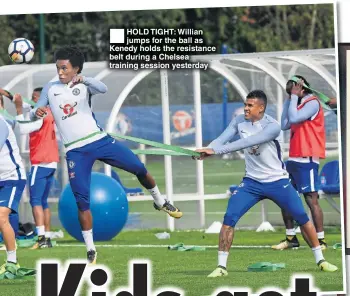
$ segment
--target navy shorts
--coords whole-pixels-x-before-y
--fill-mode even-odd
[[[293,185],[299,193],[303,193],[316,192],[319,190],[319,182],[318,178],[319,164],[314,162],[303,163],[292,161],[288,161],[286,169],[290,175],[291,181]]]
[[[54,174],[57,169],[37,166],[32,166],[29,178],[30,185],[29,189],[30,193],[30,203],[32,207],[36,206],[40,206],[44,209],[48,208],[48,202],[47,202],[50,190],[54,180]]]
[[[18,208],[20,200],[21,200],[22,194],[26,185],[26,180],[9,180],[7,181],[1,181],[0,184],[0,207],[6,207],[12,210],[12,212],[17,213],[18,213]]]
[[[262,183],[249,178],[244,178],[240,185],[238,187],[233,193],[229,200],[223,224],[234,227],[241,217],[252,207],[260,201],[264,199],[269,199],[276,203],[280,208],[291,214],[294,220],[298,222],[299,225],[303,225],[309,221],[308,215],[306,213],[301,200],[297,192],[288,179],[283,179],[273,182]]]
[[[96,160],[99,160],[107,164],[121,169],[131,173],[137,176],[145,176],[147,171],[144,165],[134,153],[127,147],[119,141],[108,135],[102,139],[86,145],[80,148],[73,149],[67,152],[67,164],[70,184],[80,210],[84,211],[90,209],[90,187],[91,173],[93,165]]]

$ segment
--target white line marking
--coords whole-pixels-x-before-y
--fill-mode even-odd
[[[157,212],[130,212],[129,215],[133,215],[131,214],[138,215],[159,215],[159,213]],[[213,211],[215,212],[207,212],[204,214],[209,215],[223,215],[226,213],[222,211],[216,211],[218,212]],[[247,216],[247,214],[256,215],[260,215],[261,217],[261,212],[249,212],[244,215]],[[268,212],[268,215],[281,215],[281,212]],[[186,215],[198,215],[198,212],[185,212]],[[335,212],[327,212],[323,211],[324,214],[338,214],[334,211]]]

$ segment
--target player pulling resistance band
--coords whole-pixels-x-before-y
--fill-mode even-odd
[[[31,115],[32,119],[36,117],[43,118],[46,114],[45,106],[49,105],[60,133],[65,144],[70,185],[75,196],[79,211],[79,220],[82,228],[82,232],[87,250],[87,258],[90,263],[95,263],[97,255],[92,233],[92,217],[90,209],[90,185],[91,171],[95,161],[99,160],[107,164],[124,170],[136,175],[139,181],[150,193],[154,200],[154,208],[164,211],[174,218],[182,218],[182,212],[161,196],[154,179],[136,155],[128,148],[107,134],[97,123],[91,109],[91,96],[101,93],[107,93],[106,85],[95,79],[79,75],[83,69],[84,55],[78,48],[67,46],[56,51],[54,56],[59,80],[47,84],[42,91],[40,98]]]
[[[230,197],[219,238],[218,267],[207,277],[217,277],[229,275],[226,268],[229,253],[234,235],[234,227],[241,217],[254,205],[265,198],[272,200],[281,208],[288,211],[299,224],[305,238],[312,250],[318,267],[323,271],[336,271],[337,267],[325,261],[315,228],[309,219],[297,192],[289,181],[289,175],[284,166],[279,139],[281,128],[277,121],[265,113],[267,102],[267,97],[263,91],[255,90],[248,94],[244,106],[244,115],[240,115],[233,119],[225,131],[206,148],[195,150],[201,153],[200,160],[215,154],[223,154],[244,149],[246,169],[246,174],[238,188]],[[238,141],[228,142],[237,134],[241,137]]]

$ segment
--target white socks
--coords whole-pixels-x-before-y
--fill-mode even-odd
[[[289,236],[295,236],[296,234],[295,229],[286,229],[286,235]]]
[[[159,207],[162,207],[164,205],[165,201],[165,200],[161,195],[157,185],[152,189],[148,189],[148,190],[152,196],[156,205]]]
[[[322,251],[321,246],[319,246],[315,248],[312,248],[312,250],[314,254],[316,262],[316,265],[320,260],[324,260],[323,254]]]
[[[296,234],[295,229],[286,229],[286,235],[289,236],[295,236]],[[318,232],[317,235],[318,239],[324,239],[325,235],[323,230],[322,232]]]
[[[219,265],[226,268],[228,256],[229,254],[229,252],[222,251],[218,251],[218,265]]]
[[[36,226],[37,235],[40,236],[45,236],[45,226],[43,225],[41,226]]]
[[[17,263],[17,261],[16,250],[12,250],[14,251],[7,251],[7,261],[10,262]]]
[[[45,232],[45,237],[47,238],[51,238],[51,232]]]
[[[318,232],[317,235],[318,239],[324,239],[324,231],[322,232]]]
[[[83,237],[86,245],[87,251],[93,250],[96,251],[96,250],[93,239],[93,235],[92,228],[91,230],[83,231],[82,232]]]

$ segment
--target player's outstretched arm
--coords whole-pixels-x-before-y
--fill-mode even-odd
[[[283,110],[281,118],[281,128],[282,130],[286,130],[290,129],[291,125],[289,121],[288,115],[288,111],[290,103],[290,99],[289,98],[284,102],[283,109]]]
[[[276,122],[269,122],[263,129],[262,131],[254,135],[249,136],[246,138],[242,138],[238,140],[228,144],[221,146],[217,146],[213,148],[215,154],[224,154],[240,150],[257,145],[259,145],[273,140],[277,138],[281,131],[280,125]]]
[[[108,90],[107,86],[102,82],[94,78],[88,77],[83,76],[83,84],[85,84],[88,88],[89,93],[92,95],[98,94],[100,93],[102,94],[107,92]]]
[[[238,122],[243,121],[244,121],[244,117],[245,116],[241,115],[233,119],[228,126],[221,135],[210,143],[207,148],[203,148],[197,149],[195,151],[200,153],[200,157],[194,157],[192,158],[198,160],[202,160],[205,158],[215,154],[213,147],[221,147],[231,140],[237,133],[237,128]]]
[[[5,121],[1,118],[0,119],[0,150],[1,150],[5,143],[8,137],[9,133],[8,127]]]
[[[220,147],[227,143],[236,135],[238,131],[237,126],[239,121],[242,120],[242,122],[244,117],[245,116],[241,115],[232,120],[228,126],[222,133],[219,137],[212,141],[208,146],[208,148]]]
[[[307,120],[313,116],[316,115],[319,110],[320,105],[319,104],[317,100],[312,100],[306,103],[302,108],[298,110],[298,96],[292,94],[291,97],[291,101],[288,110],[288,116],[290,124],[295,124],[300,123]]]

